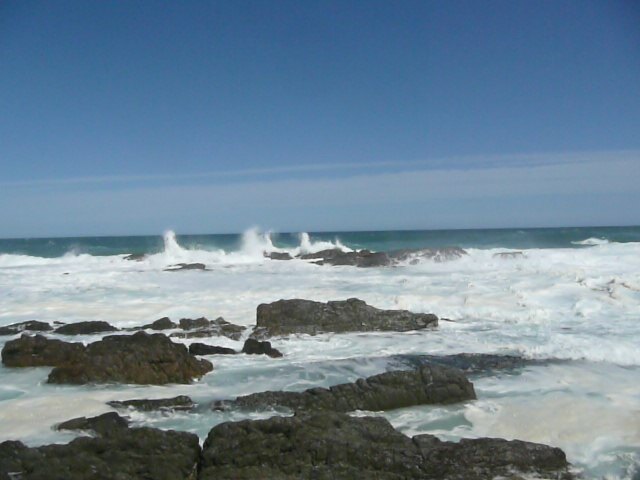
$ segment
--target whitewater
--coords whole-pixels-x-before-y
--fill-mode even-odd
[[[151,386],[112,385],[66,386],[45,384],[49,368],[12,369],[0,367],[0,441],[15,439],[31,445],[70,441],[76,434],[57,432],[50,427],[72,417],[97,415],[111,410],[106,401],[188,395],[202,407],[193,412],[130,412],[135,424],[191,431],[203,438],[213,425],[224,421],[269,416],[265,413],[215,412],[206,407],[212,401],[265,390],[297,390],[348,382],[397,367],[397,355],[424,354],[484,353],[517,355],[533,361],[521,370],[471,375],[479,400],[449,406],[423,406],[372,414],[383,415],[406,434],[433,433],[446,440],[485,436],[527,440],[560,447],[587,479],[640,479],[640,228],[625,242],[609,231],[577,231],[560,242],[511,241],[521,235],[516,231],[487,240],[481,230],[462,237],[444,234],[426,242],[420,235],[339,233],[328,235],[302,234],[285,237],[253,229],[235,239],[178,238],[172,231],[140,247],[142,240],[115,240],[108,246],[75,238],[59,253],[54,240],[36,244],[58,254],[42,254],[26,240],[0,251],[0,322],[0,326],[35,319],[51,323],[102,320],[121,328],[136,327],[166,316],[172,319],[222,316],[234,324],[253,326],[258,304],[293,298],[327,301],[357,297],[378,308],[434,313],[442,319],[435,331],[307,335],[271,339],[273,346],[285,354],[279,359],[245,355],[209,357],[215,370],[191,385]],[[468,255],[448,261],[423,260],[390,267],[321,266],[302,259],[283,261],[265,257],[265,252],[298,255],[336,247],[343,250],[427,247],[434,243],[464,247]],[[237,342],[223,336],[197,340],[240,350],[248,332]],[[166,272],[172,264],[202,262],[207,270]],[[50,335],[64,340],[90,343],[103,335],[70,337]],[[146,253],[140,261],[126,260],[126,253]],[[0,337],[0,346],[14,337]]]

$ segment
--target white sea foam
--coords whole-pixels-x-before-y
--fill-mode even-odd
[[[211,357],[216,369],[200,383],[177,387],[52,387],[45,385],[46,369],[19,371],[0,367],[0,440],[14,438],[42,444],[57,438],[49,426],[70,417],[107,412],[106,400],[187,394],[202,402],[268,389],[300,389],[349,381],[385,370],[384,356],[405,353],[447,354],[465,352],[520,354],[533,359],[561,358],[572,362],[528,368],[522,375],[488,377],[475,380],[480,401],[452,407],[408,409],[389,416],[398,427],[450,437],[491,435],[540,441],[560,446],[568,452],[569,459],[588,469],[592,479],[609,475],[627,478],[623,472],[632,468],[635,451],[640,448],[637,413],[640,409],[637,379],[640,372],[640,243],[608,243],[591,248],[526,250],[524,256],[507,260],[493,255],[505,249],[471,249],[459,260],[439,263],[430,261],[393,268],[322,267],[298,260],[274,261],[264,258],[264,252],[303,253],[342,246],[337,242],[316,242],[302,234],[298,245],[287,250],[278,246],[276,236],[257,230],[247,231],[238,251],[188,249],[167,231],[164,250],[140,262],[122,260],[122,256],[96,257],[84,254],[47,259],[17,255],[0,255],[0,325],[36,318],[45,321],[105,320],[120,327],[139,325],[163,317],[223,316],[236,324],[254,325],[256,305],[284,298],[305,298],[321,301],[358,297],[377,307],[433,312],[453,322],[442,321],[438,330],[426,332],[299,336],[272,341],[287,356],[273,360],[249,356]],[[168,428],[185,428],[204,435],[212,425],[231,417],[214,413],[202,413],[195,416],[159,417],[141,415],[137,420]],[[205,262],[209,271],[163,272],[168,265],[186,262]],[[203,341],[240,349],[243,342],[214,338]],[[78,338],[87,343],[98,336]],[[23,414],[33,410],[37,416]]]
[[[592,237],[587,239],[579,241],[573,241],[572,244],[579,245],[585,245],[589,246],[604,245],[610,243],[608,239]]]

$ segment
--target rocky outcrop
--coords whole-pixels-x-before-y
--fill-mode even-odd
[[[261,420],[222,423],[212,429],[204,443],[199,469],[199,480],[241,480],[263,478],[287,480],[302,479],[345,479],[368,478],[380,480],[443,479],[452,480],[483,480],[495,478],[523,479],[525,475],[567,480],[572,479],[564,453],[559,449],[532,443],[494,439],[465,440],[458,443],[442,442],[429,434],[410,438],[395,430],[385,418],[354,417],[332,412],[324,412],[319,414],[304,413],[291,417],[277,417]]]
[[[121,383],[150,384],[189,383],[192,379],[201,377],[213,369],[211,362],[191,356],[184,345],[173,343],[164,334],[148,334],[142,331],[131,335],[118,335],[108,336],[87,346],[80,360],[54,368],[48,378],[48,383],[66,383],[75,384],[116,382]]]
[[[151,411],[160,410],[165,411],[186,410],[190,410],[194,408],[195,404],[191,398],[187,396],[182,395],[173,398],[155,399],[135,399],[123,401],[114,401],[108,402],[108,405],[114,408],[123,409],[129,408],[141,411]]]
[[[181,263],[174,265],[172,265],[164,269],[164,271],[173,272],[177,271],[192,270],[206,270],[205,264],[201,263]]]
[[[29,321],[11,324],[6,326],[0,327],[0,336],[12,335],[20,333],[24,331],[50,331],[53,327],[49,323],[33,320]]]
[[[324,303],[301,299],[281,300],[268,304],[260,304],[257,309],[257,325],[254,331],[254,337],[264,337],[295,334],[316,334],[326,332],[392,331],[405,331],[418,330],[437,326],[438,319],[434,314],[414,313],[404,310],[382,310],[368,305],[362,300],[352,298],[345,301],[332,301]]]
[[[253,339],[247,339],[244,344],[242,351],[242,353],[248,354],[252,354],[267,355],[273,358],[278,358],[284,355],[278,350],[272,347],[270,342],[266,341],[260,341]]]
[[[220,317],[214,320],[209,320],[206,318],[202,317],[197,319],[180,319],[179,326],[185,332],[177,332],[170,335],[171,337],[182,338],[204,338],[214,336],[225,336],[234,340],[239,340],[246,329],[246,327],[233,324]]]
[[[66,335],[76,335],[91,334],[107,332],[117,331],[117,328],[104,321],[84,321],[64,325],[56,329],[54,333]]]
[[[346,252],[338,248],[324,250],[313,253],[300,255],[298,258],[305,260],[309,260],[319,265],[348,266],[353,266],[362,268],[392,266],[404,263],[416,263],[422,260],[431,260],[437,262],[451,261],[466,255],[466,251],[458,247],[443,247],[439,248],[415,249],[408,249],[385,252],[373,252],[367,249]]]
[[[72,421],[83,430],[90,429],[96,433],[98,437],[80,437],[65,445],[49,445],[30,449],[20,442],[12,441],[0,443],[0,480],[47,480],[51,479],[68,480],[104,480],[108,479],[129,480],[151,479],[158,480],[195,480],[200,452],[199,441],[196,435],[184,432],[167,431],[151,428],[127,428],[110,414],[112,418],[94,419],[76,419]]]
[[[427,365],[439,365],[456,368],[463,371],[468,374],[489,374],[499,371],[507,371],[520,369],[528,365],[537,364],[542,361],[527,359],[521,357],[508,355],[480,354],[460,353],[462,354],[444,355],[414,355],[410,354],[400,355],[395,355],[390,358],[392,364],[403,365],[412,368],[418,368]]]
[[[78,343],[69,343],[54,339],[49,339],[41,335],[30,336],[24,333],[20,338],[7,342],[3,348],[1,354],[3,364],[8,367],[21,367],[54,366],[70,364],[81,361],[85,348],[84,344]]]
[[[79,417],[60,423],[54,427],[58,430],[74,430],[91,431],[101,435],[106,435],[114,433],[116,431],[128,428],[129,421],[114,412],[110,412],[94,417]]]
[[[269,258],[273,260],[290,260],[294,258],[288,253],[286,252],[264,252],[264,254],[263,254],[265,258]]]
[[[189,353],[193,355],[202,355],[225,354],[235,354],[239,353],[235,350],[230,348],[209,345],[201,343],[193,343],[189,345]]]
[[[359,410],[382,411],[427,404],[448,404],[476,398],[473,385],[459,370],[438,366],[425,366],[415,370],[387,372],[350,383],[333,386],[329,388],[314,388],[299,392],[270,391],[257,393],[239,397],[232,401],[218,401],[211,406],[215,409],[227,409],[231,407],[256,410],[274,407],[285,407],[295,411],[306,410],[327,410],[345,412]]]
[[[178,327],[178,325],[171,321],[169,317],[163,317],[149,324],[139,327],[143,329],[160,330],[174,329]]]
[[[124,255],[123,259],[129,261],[135,261],[139,262],[147,258],[147,254],[141,253],[136,253],[132,254]]]

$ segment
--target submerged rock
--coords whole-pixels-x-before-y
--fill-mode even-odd
[[[201,263],[181,263],[174,265],[172,265],[164,269],[164,271],[175,272],[175,271],[192,270],[206,270],[205,264]]]
[[[49,323],[33,320],[23,322],[11,324],[0,328],[0,336],[12,335],[26,331],[50,331],[53,327]]]
[[[66,383],[75,384],[116,382],[121,383],[150,384],[189,383],[192,379],[201,377],[213,369],[211,362],[191,356],[184,345],[173,343],[164,335],[139,332],[133,335],[118,335],[108,336],[87,346],[82,355],[74,362],[68,362],[53,369],[48,378],[48,383]]]
[[[286,252],[264,252],[264,256],[265,258],[269,258],[273,260],[290,260],[294,258],[288,253]]]
[[[2,349],[1,355],[3,364],[9,367],[22,367],[55,366],[68,364],[81,361],[85,348],[84,344],[78,343],[70,343],[55,339],[49,339],[41,335],[30,336],[24,333],[20,338],[7,342]]]
[[[538,361],[525,359],[522,357],[507,355],[460,353],[462,354],[444,355],[416,355],[410,354],[406,355],[395,355],[390,358],[393,362],[408,366],[412,368],[418,368],[425,365],[439,365],[451,367],[459,369],[467,373],[491,373],[495,371],[513,370],[525,367],[527,365],[541,363]]]
[[[177,332],[170,335],[171,337],[182,338],[202,338],[214,336],[225,336],[234,340],[239,340],[246,329],[246,327],[233,324],[220,317],[214,320],[209,320],[204,317],[196,319],[181,319],[178,326],[186,332]]]
[[[345,252],[336,248],[334,249],[328,249],[313,253],[300,255],[300,258],[304,260],[314,260],[314,263],[321,265],[345,266],[368,267],[388,266],[392,263],[389,255],[383,252],[372,252],[368,250],[364,250]]]
[[[325,303],[299,299],[281,300],[268,304],[262,304],[257,307],[257,325],[253,336],[270,336],[294,334],[316,334],[326,332],[392,331],[405,331],[418,330],[437,326],[438,319],[434,314],[414,313],[404,310],[383,310],[367,305],[364,301],[354,298],[343,301],[332,301]]]
[[[467,253],[464,249],[457,247],[441,247],[437,248],[413,249],[396,250],[388,253],[394,264],[403,263],[416,263],[425,260],[430,260],[438,263],[455,260],[467,254]]]
[[[157,399],[135,399],[123,401],[112,401],[108,402],[108,405],[115,408],[130,408],[141,411],[168,410],[190,410],[194,408],[195,404],[191,398],[184,395],[171,398]]]
[[[156,480],[195,480],[200,452],[198,436],[185,432],[167,431],[151,428],[128,428],[113,417],[118,414],[108,414],[92,419],[76,419],[72,421],[83,430],[88,429],[96,431],[97,437],[80,437],[65,445],[50,445],[33,448],[29,448],[20,442],[12,441],[0,443],[0,479],[5,480],[104,480],[108,479],[129,480],[151,479]]]
[[[193,355],[201,355],[224,354],[237,354],[238,352],[234,349],[217,346],[214,346],[201,343],[191,343],[189,346],[189,352]]]
[[[141,261],[147,258],[147,254],[141,253],[135,253],[133,254],[129,254],[124,256],[123,259],[129,261]]]
[[[514,251],[512,252],[500,252],[493,254],[493,258],[511,259],[524,258],[525,256],[524,252],[520,251]]]
[[[244,344],[242,351],[242,353],[249,354],[262,354],[267,355],[273,358],[278,358],[284,355],[278,350],[272,347],[270,342],[266,341],[260,341],[253,339],[247,339]]]
[[[263,478],[276,479],[346,479],[408,480],[415,479],[481,480],[496,478],[523,479],[525,475],[538,475],[542,477],[567,480],[572,479],[564,453],[559,449],[533,443],[495,439],[464,440],[459,443],[443,442],[430,435],[421,435],[411,438],[395,430],[385,418],[354,417],[332,412],[324,412],[319,414],[302,413],[292,417],[275,417],[265,420],[249,420],[219,424],[210,431],[203,447],[199,469],[199,480],[237,480]]]
[[[213,404],[214,409],[225,409],[232,407],[257,410],[272,407],[285,407],[294,410],[328,410],[346,412],[358,410],[381,411],[427,404],[448,404],[477,398],[473,386],[460,370],[433,365],[410,371],[387,372],[350,383],[333,386],[329,388],[313,388],[300,392],[268,391],[239,397],[232,401],[220,401]]]
[[[104,321],[84,321],[64,325],[56,329],[53,333],[68,335],[78,335],[99,333],[117,331],[117,328]]]

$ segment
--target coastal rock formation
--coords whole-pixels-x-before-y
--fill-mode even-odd
[[[506,371],[519,369],[532,364],[541,363],[537,360],[526,359],[522,357],[507,355],[460,353],[462,354],[444,355],[440,356],[432,355],[415,355],[409,354],[392,356],[391,361],[395,364],[407,366],[413,368],[418,368],[427,365],[438,365],[456,368],[468,374],[479,374],[477,373],[489,374],[498,371]]]
[[[133,254],[129,254],[124,256],[123,259],[129,261],[136,261],[138,262],[143,260],[147,258],[147,254],[141,253],[135,253]]]
[[[220,317],[214,320],[209,320],[204,317],[196,319],[180,319],[179,326],[185,332],[177,332],[170,335],[171,337],[182,338],[201,338],[215,336],[225,336],[234,340],[239,340],[246,329],[246,327],[233,324]]]
[[[290,260],[294,258],[288,253],[286,252],[264,252],[264,254],[263,254],[265,258],[269,258],[273,260]]]
[[[189,353],[193,355],[201,355],[224,354],[235,354],[239,353],[235,350],[230,348],[209,345],[201,343],[191,343],[189,346]]]
[[[381,411],[427,404],[448,404],[477,398],[473,386],[460,370],[438,366],[425,366],[415,370],[387,372],[350,383],[333,386],[329,388],[313,388],[300,392],[268,391],[239,397],[232,401],[220,401],[213,404],[214,409],[225,409],[232,407],[257,410],[272,407],[286,407],[295,411],[306,410],[327,410],[345,412],[358,410]]]
[[[78,335],[99,333],[117,331],[117,328],[104,321],[84,321],[64,325],[56,329],[53,333],[68,335]]]
[[[267,355],[273,358],[278,358],[284,355],[278,350],[272,347],[270,342],[266,341],[260,341],[253,339],[247,339],[244,344],[242,351],[242,353],[249,354],[262,354]]]
[[[268,304],[262,304],[257,307],[257,325],[254,331],[254,337],[296,334],[316,334],[326,332],[392,331],[405,331],[418,330],[437,326],[438,319],[434,314],[414,313],[404,310],[383,310],[367,305],[364,301],[354,298],[343,301],[332,301],[325,303],[299,299],[281,300]]]
[[[291,417],[275,417],[265,420],[220,423],[210,431],[204,444],[199,467],[199,480],[237,480],[263,478],[278,479],[336,479],[374,478],[380,480],[438,479],[459,480],[483,480],[495,478],[523,479],[525,475],[539,475],[539,478],[572,479],[564,453],[559,449],[533,443],[495,439],[464,440],[458,443],[442,442],[429,434],[410,438],[395,430],[385,418],[353,417],[333,412],[324,412],[319,414],[304,413]]]
[[[213,369],[211,362],[191,356],[184,345],[173,343],[164,334],[148,334],[142,331],[131,335],[116,335],[108,336],[87,346],[78,361],[61,365],[53,369],[48,378],[48,383],[66,383],[75,384],[116,382],[121,383],[152,384],[188,383],[194,378],[200,377]]]
[[[52,366],[63,365],[80,361],[84,353],[85,347],[82,343],[70,343],[55,339],[49,339],[41,335],[31,336],[24,334],[17,339],[7,342],[3,348],[1,354],[3,364],[8,367],[23,367]]]
[[[0,336],[12,335],[26,331],[50,331],[53,327],[49,323],[33,320],[29,321],[11,324],[0,328]]]
[[[123,401],[114,401],[108,402],[109,406],[120,409],[131,408],[135,410],[144,411],[165,410],[163,411],[182,410],[190,410],[194,408],[195,404],[191,398],[184,395],[171,398],[155,399],[135,399]]]
[[[164,269],[164,271],[175,272],[175,271],[194,270],[206,270],[205,264],[201,263],[181,263],[174,265],[172,265]]]
[[[151,428],[126,428],[122,420],[115,419],[114,414],[106,414],[110,417],[94,419],[74,419],[69,427],[76,426],[83,430],[89,429],[95,431],[97,437],[80,437],[65,445],[50,445],[33,448],[29,448],[17,441],[0,442],[0,480],[47,480],[51,479],[78,480],[103,480],[107,479],[130,480],[150,479],[159,480],[195,480],[200,452],[198,436],[185,432],[167,431]]]
[[[380,267],[397,265],[403,263],[414,263],[426,259],[438,262],[454,260],[466,255],[466,251],[458,247],[442,247],[440,248],[414,249],[406,249],[387,252],[373,252],[366,249],[346,252],[337,248],[324,250],[313,253],[300,255],[298,258],[305,260],[310,260],[319,265],[348,266],[354,266],[363,268],[370,267]]]
[[[162,330],[173,329],[179,326],[173,322],[167,317],[163,317],[149,324],[140,327],[141,329]]]
[[[129,421],[114,412],[109,412],[98,416],[89,418],[85,417],[79,417],[60,423],[54,427],[58,430],[74,430],[91,431],[101,435],[107,435],[119,430],[128,428]]]

